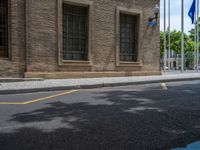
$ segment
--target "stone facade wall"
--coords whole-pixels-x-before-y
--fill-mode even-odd
[[[11,57],[7,60],[0,60],[0,65],[2,66],[0,69],[1,76],[22,76],[25,72],[27,77],[41,77],[41,73],[69,72],[89,72],[87,73],[96,72],[101,72],[100,77],[103,71],[112,74],[112,72],[123,72],[132,75],[130,72],[145,72],[149,71],[153,74],[159,73],[160,69],[159,64],[160,54],[159,41],[160,43],[159,30],[159,26],[155,27],[147,27],[146,25],[149,17],[154,15],[153,10],[155,4],[159,4],[159,0],[63,0],[63,2],[89,3],[92,8],[90,11],[91,17],[89,21],[91,25],[89,30],[91,34],[90,39],[91,45],[90,58],[89,62],[72,62],[61,64],[59,62],[59,25],[59,4],[62,0],[27,0],[11,0],[11,30],[10,34],[11,40],[10,47]],[[140,28],[142,28],[140,35],[139,61],[137,63],[123,64],[117,64],[116,51],[116,45],[117,39],[116,28],[117,24],[116,15],[117,7],[125,9],[128,11],[133,9],[142,11],[142,18]]]
[[[8,23],[9,29],[9,58],[0,58],[0,76],[3,77],[23,77],[26,70],[25,67],[25,1],[23,0],[8,0],[9,6],[8,19],[9,25]]]

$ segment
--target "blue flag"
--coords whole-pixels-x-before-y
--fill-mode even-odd
[[[193,2],[190,9],[188,13],[188,15],[191,19],[193,25],[194,24],[195,18],[195,13],[196,9],[195,4],[196,6],[196,0],[193,0]]]

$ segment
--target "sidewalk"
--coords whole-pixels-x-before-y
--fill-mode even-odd
[[[19,82],[1,82],[4,81],[0,79],[0,94],[9,94],[24,93],[33,92],[50,91],[63,90],[78,89],[83,88],[81,89],[88,88],[95,88],[113,86],[133,85],[140,84],[158,83],[163,82],[185,81],[194,80],[200,80],[200,73],[189,72],[189,73],[172,72],[168,72],[160,76],[155,76],[125,77],[101,78],[71,79],[58,79],[42,80],[38,80],[30,81],[30,80]]]

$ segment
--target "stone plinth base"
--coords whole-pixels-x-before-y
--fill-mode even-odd
[[[147,76],[158,75],[162,74],[158,71],[140,71],[136,72],[26,72],[25,74],[25,78],[36,78],[53,79],[58,79],[75,78],[90,78],[107,77],[119,77],[136,76]]]

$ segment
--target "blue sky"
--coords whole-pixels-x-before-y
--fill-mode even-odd
[[[171,30],[175,29],[177,30],[181,30],[181,0],[171,0]],[[195,26],[191,24],[191,19],[187,16],[189,15],[187,15],[193,1],[194,0],[184,0],[185,5],[184,3],[185,11],[184,9],[185,18],[184,16],[185,25],[184,27],[185,33],[188,33],[189,30]],[[161,21],[160,24],[160,30],[163,31],[164,27],[163,29],[164,20],[163,22],[164,14],[163,16],[164,10],[163,1],[165,0],[160,0],[160,18],[161,16],[160,21]],[[167,14],[166,18],[168,18],[168,7],[167,8]],[[167,7],[168,5],[168,0],[166,0],[166,1]],[[168,27],[168,22],[167,20],[167,26],[165,27]]]

